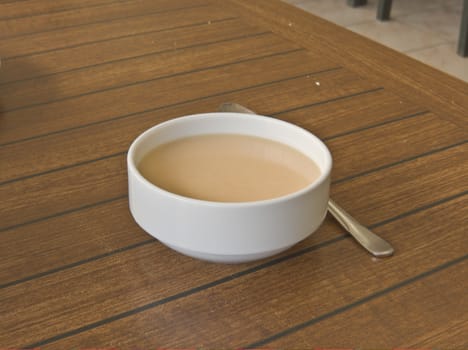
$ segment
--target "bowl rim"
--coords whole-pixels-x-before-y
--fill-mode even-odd
[[[127,161],[128,173],[131,173],[150,190],[155,191],[177,200],[200,205],[222,207],[251,207],[269,205],[291,200],[311,191],[320,186],[330,178],[333,160],[330,151],[323,141],[315,135],[303,128],[286,121],[262,115],[255,115],[243,113],[223,112],[212,112],[208,113],[200,113],[173,118],[158,124],[146,130],[136,137],[131,144],[127,153]],[[236,202],[219,202],[193,198],[177,194],[166,190],[154,184],[146,179],[139,171],[135,163],[134,156],[135,150],[139,143],[155,130],[177,123],[182,123],[189,119],[212,118],[215,116],[221,117],[254,118],[268,122],[276,123],[292,129],[313,139],[315,143],[319,146],[325,157],[325,165],[321,171],[319,178],[300,190],[281,196],[263,200]]]

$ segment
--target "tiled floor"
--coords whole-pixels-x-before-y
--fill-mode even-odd
[[[458,38],[463,0],[393,0],[391,20],[386,22],[376,20],[376,14],[377,0],[369,0],[366,6],[354,8],[348,6],[345,0],[282,0],[305,10],[388,46],[439,69],[468,82],[468,58],[462,58],[456,54],[456,47]]]

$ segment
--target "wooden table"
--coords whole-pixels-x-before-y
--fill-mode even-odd
[[[0,0],[0,54],[3,58],[0,80],[1,227],[0,244],[0,347],[59,349],[99,347],[138,348],[174,347],[233,348],[241,347],[294,348],[337,347],[374,349],[398,347],[468,349],[468,300],[462,291],[468,289],[467,190],[467,145],[468,85],[382,46],[276,0]],[[187,114],[213,111],[224,101],[237,101],[260,113],[293,122],[315,133],[327,143],[334,156],[332,195],[343,207],[394,245],[397,254],[387,259],[372,258],[329,217],[315,234],[283,254],[258,262],[235,266],[202,262],[174,253],[137,227],[128,211],[125,154],[131,142],[142,131],[165,120]]]

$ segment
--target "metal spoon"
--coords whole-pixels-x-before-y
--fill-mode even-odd
[[[337,221],[367,250],[376,257],[384,257],[391,256],[394,251],[393,247],[387,242],[362,225],[331,199],[329,199],[328,206],[328,210]],[[252,114],[256,114],[256,113],[243,106],[236,103],[225,103],[219,106],[219,111],[224,112],[231,112]]]

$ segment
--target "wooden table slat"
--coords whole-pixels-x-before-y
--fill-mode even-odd
[[[0,134],[0,143],[10,142],[26,138],[90,124],[129,116],[133,114],[208,97],[219,94],[306,75],[337,68],[334,64],[296,49],[271,49],[270,53],[259,53],[255,58],[254,53],[245,53],[251,57],[217,66],[215,62],[223,55],[214,49],[211,67],[183,73],[183,67],[178,68],[179,73],[172,74],[168,73],[161,77],[132,83],[127,86],[121,86],[55,102],[3,113],[2,127],[9,132]],[[347,71],[340,75],[351,82],[359,84],[360,80]],[[264,71],[264,65],[270,65],[270,70]],[[185,62],[187,70],[192,62]],[[343,85],[344,90],[348,87]]]
[[[14,159],[16,165],[5,169],[0,176],[1,183],[59,168],[97,159],[121,152],[125,152],[131,143],[141,132],[157,123],[168,119],[186,114],[204,112],[214,112],[220,103],[232,100],[243,101],[248,96],[260,94],[265,95],[264,99],[273,106],[288,94],[301,93],[302,98],[288,103],[295,108],[302,103],[320,103],[324,101],[332,101],[374,88],[365,82],[346,72],[341,70],[320,74],[320,78],[326,79],[327,83],[317,87],[313,76],[305,76],[251,88],[246,88],[238,92],[219,95],[184,105],[156,110],[152,112],[134,115],[109,121],[104,124],[95,124],[21,142],[0,146],[0,162],[9,162]],[[414,109],[407,105],[399,104],[380,114],[393,116],[405,113],[413,114]],[[344,123],[336,126],[334,133],[341,133],[347,130]],[[16,121],[23,130],[31,132],[28,125],[23,125]],[[377,118],[368,114],[368,123]],[[333,118],[328,118],[327,124],[332,122]],[[343,81],[351,81],[343,86]],[[314,132],[314,125],[309,129]],[[376,98],[383,95],[377,93]],[[78,144],[76,140],[83,141]],[[279,116],[283,118],[288,116]]]
[[[200,23],[200,22],[171,29],[138,34],[96,43],[87,44],[21,57],[3,60],[4,71],[0,77],[0,84],[3,84],[47,76],[111,62],[115,62],[150,54],[154,54],[166,51],[173,51],[224,40],[239,38],[264,32],[260,28],[252,26],[238,19],[222,19],[220,20]],[[97,50],[101,53],[97,55],[90,55],[89,53]]]
[[[0,187],[1,195],[5,199],[1,206],[3,213],[3,228],[39,219],[63,211],[124,195],[127,191],[127,185],[124,175],[126,171],[124,155],[116,155],[77,167],[73,167],[17,182],[6,184]],[[364,177],[352,179],[351,182],[361,183],[364,188],[371,184],[370,177],[381,184],[379,192],[371,186],[369,195],[364,190],[359,193],[365,197],[367,202],[355,203],[348,203],[354,208],[372,203],[381,209],[382,216],[387,215],[383,206],[392,211],[399,211],[401,207],[392,207],[406,192],[410,183],[416,185],[423,179],[427,181],[426,185],[431,185],[436,187],[431,189],[427,189],[422,193],[432,198],[434,189],[442,190],[442,194],[449,196],[461,192],[451,188],[450,181],[461,181],[463,172],[468,168],[461,160],[465,158],[467,147],[463,144],[413,161],[420,166],[416,167],[410,162],[405,162],[380,171],[374,172]],[[392,199],[382,196],[385,192],[384,184],[393,187]],[[348,189],[348,182],[341,182],[333,188],[337,191]],[[352,173],[334,175],[340,178],[356,175]],[[408,198],[418,197],[418,192],[407,193]],[[447,182],[441,183],[436,176],[443,176]],[[361,168],[356,173],[364,172],[371,169]],[[385,201],[385,203],[373,203],[372,198],[377,201]],[[434,160],[438,164],[430,164]],[[404,202],[408,204],[415,202]]]
[[[334,197],[340,203],[349,210],[352,215],[356,214],[360,221],[366,225],[397,216],[401,213],[466,191],[466,186],[456,187],[452,184],[461,184],[465,182],[468,165],[464,161],[468,153],[468,143],[454,147],[436,153],[409,161],[400,163],[387,168],[346,181],[335,184],[331,189]],[[440,181],[441,177],[445,181]]]
[[[460,349],[466,347],[468,305],[466,300],[468,248],[466,234],[468,207],[467,175],[468,84],[278,0],[0,0],[0,269],[0,348],[208,348],[285,347],[401,348],[414,347]],[[323,139],[334,155],[331,196],[358,220],[395,245],[395,256],[385,259],[372,258],[329,216],[312,236],[279,255],[248,264],[232,265],[213,264],[191,259],[166,248],[138,227],[128,210],[126,152],[133,139],[145,129],[176,116],[215,111],[222,102],[239,102],[255,111],[300,125]]]
[[[452,349],[464,349],[468,344],[463,331],[468,321],[466,311],[468,307],[467,298],[458,298],[468,287],[468,281],[465,277],[468,272],[468,260],[403,287],[361,305],[332,316],[321,322],[315,324],[311,327],[307,327],[267,344],[272,348],[287,348],[291,346],[297,346],[299,340],[302,348],[308,348],[320,343],[325,347],[345,347],[351,342],[367,348],[397,348],[416,349],[437,348],[438,340],[440,345],[451,344]],[[373,329],[380,335],[377,337],[369,337],[367,329]],[[382,315],[381,321],[377,323],[373,318],[375,314]],[[400,317],[403,314],[412,314],[411,318]],[[430,307],[431,313],[425,312],[424,306]],[[453,284],[454,279],[460,282]],[[341,327],[344,323],[348,327]],[[423,299],[424,303],[419,302]]]
[[[126,171],[126,160],[124,156],[114,156],[89,164],[82,165],[78,168],[69,168],[56,172],[5,185],[0,188],[0,196],[5,199],[2,203],[2,229],[41,219],[98,202],[126,195],[128,183],[125,177]]]
[[[51,13],[72,10],[87,7],[100,6],[104,4],[115,2],[117,0],[57,0],[53,1],[41,0],[29,0],[19,4],[17,1],[0,2],[0,20],[5,19],[9,19],[21,17],[34,16]]]
[[[121,228],[125,229],[134,225],[133,221],[125,222],[125,226],[113,227],[114,220],[106,221],[111,209],[93,214],[94,210],[100,211],[100,207],[54,219],[50,222],[41,222],[32,226],[28,225],[19,229],[22,235],[17,230],[15,235],[2,235],[0,247],[23,246],[25,251],[29,251],[28,260],[15,260],[15,255],[18,259],[23,255],[5,248],[1,255],[13,265],[5,265],[0,275],[5,274],[5,282],[54,268],[55,256],[47,256],[48,246],[43,247],[46,250],[38,249],[34,235],[30,237],[29,232],[48,231],[47,238],[43,237],[45,242],[52,244],[57,240],[56,250],[60,249],[60,242],[70,240],[75,234],[74,225],[80,226],[80,236],[83,241],[78,244],[85,244],[84,249],[75,249],[74,245],[62,247],[67,252],[59,255],[68,257],[63,263],[73,263],[78,260],[106,253],[110,247],[118,248],[129,242],[134,243],[143,237],[132,229],[125,239],[121,237],[112,241],[113,233],[119,234]],[[132,120],[115,121],[117,125],[109,128],[109,137],[106,137],[100,127],[96,126],[91,129],[83,129],[57,136],[58,140],[51,142],[50,137],[36,142],[30,142],[2,148],[6,155],[14,154],[17,162],[26,155],[34,155],[34,149],[41,149],[45,154],[54,153],[56,158],[68,141],[74,150],[74,154],[64,153],[65,159],[77,160],[75,152],[80,155],[103,156],[107,153],[95,153],[107,150],[105,146],[109,147],[108,151],[119,150],[125,151],[129,144],[137,134],[159,121],[183,114],[187,111],[200,112],[214,110],[219,103],[226,100],[221,96],[199,103],[163,110],[160,116],[150,114],[145,118],[140,117],[137,124]],[[284,119],[293,116],[296,123],[310,122],[310,130],[315,132],[314,128],[319,128],[320,136],[326,138],[335,134],[346,132],[349,125],[355,125],[354,118],[371,124],[402,113],[409,107],[402,103],[394,103],[399,100],[391,94],[379,90],[370,94],[334,101],[334,105],[339,105],[333,110],[341,118],[320,118],[324,103],[309,108],[301,109],[279,115]],[[308,80],[302,78],[254,90],[256,95],[268,96],[273,93],[277,94],[266,99],[266,111],[276,112],[275,105],[270,103],[271,100],[280,101],[281,96],[287,96],[305,87],[300,83]],[[377,114],[371,101],[383,101],[382,105],[389,105]],[[96,248],[94,238],[92,232],[98,232],[105,244]],[[236,94],[227,100],[243,100],[254,95],[250,92],[243,95]],[[118,204],[119,212],[118,217],[124,217],[128,213],[126,205]],[[358,114],[349,114],[355,104],[364,106]],[[77,148],[73,140],[81,139],[88,148]],[[87,226],[78,225],[86,213],[90,216]],[[347,160],[345,153],[338,163],[335,154],[335,168]],[[60,149],[47,150],[50,143],[60,145]],[[85,232],[90,232],[90,245],[83,236]],[[35,157],[25,159],[32,167]],[[262,101],[258,99],[256,107],[262,110]],[[335,123],[345,117],[348,123]],[[102,229],[106,224],[110,227],[109,231]],[[105,140],[104,144],[99,144],[99,139]],[[54,164],[49,159],[48,167]],[[34,264],[28,263],[28,261],[38,261]],[[53,262],[47,264],[49,257]],[[114,204],[110,203],[110,208],[114,208]],[[97,224],[90,224],[94,219]],[[368,124],[360,127],[368,128]],[[436,148],[441,144],[434,144]],[[99,224],[99,219],[104,222]],[[359,133],[353,135],[359,137]]]
[[[131,217],[128,208],[127,198],[122,198],[117,200],[109,201],[63,215],[29,225],[25,225],[12,232],[6,232],[0,235],[0,255],[4,258],[0,266],[0,280],[3,286],[36,276],[42,273],[49,273],[67,266],[99,257],[106,254],[119,252],[120,249],[124,249],[151,240],[150,236],[140,229]],[[118,222],[116,218],[126,218]],[[37,234],[44,231],[44,234]]]
[[[173,41],[160,52],[144,54],[133,58],[117,60],[57,74],[0,86],[0,93],[4,101],[3,105],[4,113],[17,109],[22,109],[31,106],[48,104],[69,99],[80,96],[138,83],[162,78],[173,75],[192,72],[212,66],[221,66],[278,52],[282,52],[299,48],[280,38],[271,34],[239,34],[233,38],[225,38],[220,31],[219,36],[211,32],[211,43],[198,44],[196,39],[191,40],[194,44],[186,48],[175,48]],[[51,91],[36,88],[40,86],[50,86],[55,88]],[[185,30],[190,33],[190,28]]]
[[[21,181],[4,184],[0,189],[1,196],[6,199],[1,204],[4,213],[3,228],[39,219],[56,213],[127,194],[125,155],[118,154],[74,167],[66,167],[59,171],[55,171]],[[403,200],[399,196],[410,198],[417,197],[419,193],[406,193],[408,184],[416,184],[423,179],[427,181],[427,185],[434,186],[439,189],[446,189],[445,195],[449,196],[460,192],[459,187],[452,186],[450,180],[460,184],[462,189],[467,181],[461,181],[467,165],[459,162],[466,157],[467,144],[462,144],[425,157],[417,158],[414,162],[406,161],[383,171],[370,174],[373,181],[369,181],[369,177],[359,177],[348,182],[340,182],[335,187],[336,192],[353,185],[356,193],[376,195],[371,186],[377,186],[382,190],[390,186],[394,188],[393,199],[374,198],[378,201],[386,201],[378,205],[383,210],[382,206],[391,207],[393,211],[398,212],[402,206],[395,206],[395,201]],[[373,170],[363,166],[372,166],[372,162],[360,163],[361,168],[354,167],[355,173],[336,174],[338,179],[350,177]],[[350,207],[367,207],[367,202],[350,203]],[[425,194],[432,198],[433,189],[426,189]],[[441,183],[436,176],[444,176],[445,182]],[[430,164],[433,160],[441,164]],[[18,192],[23,195],[17,197]],[[438,168],[443,165],[445,169]]]
[[[198,339],[198,346],[216,347],[222,344],[236,347],[253,342],[293,325],[352,303],[364,295],[369,295],[457,258],[466,253],[463,228],[453,224],[453,218],[467,213],[466,196],[457,200],[390,224],[376,231],[386,237],[385,232],[394,239],[399,253],[393,259],[398,261],[385,260],[375,261],[362,251],[357,255],[354,241],[347,239],[290,259],[283,263],[256,270],[236,278],[203,290],[170,300],[159,306],[150,303],[181,292],[180,278],[184,278],[185,286],[197,286],[247,269],[241,265],[228,266],[199,262],[181,256],[169,250],[146,246],[139,249],[138,253],[124,253],[118,259],[114,257],[63,274],[47,277],[35,284],[37,289],[29,293],[30,297],[27,302],[16,296],[29,289],[28,283],[12,287],[1,292],[3,300],[9,300],[7,314],[15,312],[23,327],[6,323],[10,332],[27,343],[32,330],[42,339],[105,319],[106,314],[96,314],[93,304],[97,301],[103,305],[102,311],[111,315],[135,309],[135,314],[123,315],[114,321],[110,319],[105,324],[73,337],[65,337],[64,341],[51,344],[55,347],[91,346],[95,336],[110,346],[118,343],[122,346],[149,346],[155,336],[161,342],[170,346],[187,346]],[[41,314],[45,324],[27,324],[28,316],[36,312]],[[436,227],[432,222],[419,219],[436,213],[441,215]],[[220,322],[226,331],[211,335],[210,329]],[[425,235],[424,249],[410,249],[416,244],[420,245],[420,233]],[[67,298],[69,310],[62,310],[57,300]],[[124,331],[137,323],[144,328],[135,333]],[[270,283],[272,274],[282,276],[273,287]],[[81,293],[79,286],[87,286],[87,293]],[[167,271],[167,262],[176,267]],[[16,303],[23,305],[21,311],[15,308]],[[131,288],[131,297],[125,292],[125,288]],[[174,330],[182,337],[174,339]],[[441,237],[439,229],[448,233]],[[165,317],[158,317],[163,309]],[[263,297],[266,290],[270,298]],[[230,315],[228,323],[224,315]]]
[[[364,172],[397,162],[458,144],[462,142],[468,141],[468,134],[455,125],[432,114],[427,113],[383,125],[356,133],[346,135],[326,141],[334,157],[333,177],[335,181],[351,176],[355,176],[364,170]],[[369,148],[369,143],[373,144],[373,148]],[[348,156],[353,153],[353,157]],[[384,142],[377,142],[379,140]]]
[[[227,3],[229,10],[266,27],[301,45],[309,50],[337,60],[343,65],[357,73],[372,79],[375,83],[399,93],[403,96],[411,95],[413,102],[424,104],[434,112],[443,115],[464,128],[468,127],[467,115],[468,103],[468,85],[464,82],[443,72],[424,64],[383,45],[352,32],[343,29],[337,25],[312,15],[279,0],[258,0],[254,2],[247,0],[233,0]]]
[[[139,16],[119,19],[82,26],[66,28],[59,31],[50,32],[40,33],[32,33],[27,36],[27,40],[23,37],[19,37],[7,39],[0,39],[0,51],[3,58],[16,57],[20,57],[58,50],[86,44],[102,42],[119,38],[126,37],[187,26],[193,25],[197,23],[206,23],[209,21],[216,21],[235,17],[235,15],[230,14],[218,7],[195,7],[189,11],[179,8],[175,9],[168,14],[167,12],[143,13]]]
[[[450,192],[445,189],[446,185],[436,182],[437,176],[444,176],[448,183],[460,181],[466,172],[464,167],[458,163],[466,153],[466,147],[460,146],[416,160],[422,164],[420,168],[414,168],[411,162],[375,172],[366,176],[343,182],[333,186],[332,191],[341,204],[345,207],[364,223],[370,225],[386,220],[451,196],[458,195],[463,192]],[[4,198],[14,197],[9,193],[25,193],[24,197],[6,201],[3,211],[6,224],[14,225],[38,219],[97,202],[99,199],[125,195],[127,190],[125,181],[120,181],[116,174],[111,179],[102,173],[114,166],[124,174],[123,164],[124,160],[123,156],[98,162],[93,166],[82,166],[78,172],[71,169],[45,176],[41,179],[34,178],[7,186],[3,189]],[[76,190],[63,193],[62,186],[53,186],[54,183],[61,183],[60,178],[66,178],[74,184]],[[78,182],[74,178],[79,179],[88,178],[101,185],[96,188]],[[406,174],[412,179],[404,182],[400,185],[393,184]],[[370,203],[376,208],[381,208],[378,212],[369,210],[363,205]],[[377,190],[376,183],[380,183],[383,189],[392,187],[392,192]],[[428,177],[427,182],[433,187],[429,190],[421,181],[424,177]],[[25,267],[24,271],[25,276],[39,272],[34,269],[30,272]],[[445,166],[450,161],[454,162],[443,169],[438,169],[437,164],[441,163]],[[410,188],[412,192],[411,201],[407,200],[406,193]],[[78,233],[74,230],[68,233],[71,239]],[[89,258],[89,253],[85,253],[84,257],[77,256],[75,259]],[[26,207],[20,200],[27,196]],[[16,211],[22,212],[22,217],[18,219]],[[11,244],[16,240],[7,239]],[[20,241],[25,236],[17,236]],[[22,265],[29,266],[26,260]],[[127,233],[133,235],[134,229]],[[37,254],[44,254],[39,249]],[[65,264],[74,262],[66,260]],[[35,184],[39,180],[40,187]],[[53,193],[49,188],[55,188]],[[92,196],[87,192],[93,191]],[[100,220],[94,218],[89,221]],[[359,199],[366,198],[364,202]],[[121,213],[118,217],[124,217]]]
[[[202,6],[208,4],[203,0],[180,0],[176,3],[170,0],[137,0],[135,1],[126,1],[109,3],[94,7],[85,7],[57,13],[46,13],[41,15],[21,18],[5,19],[0,22],[0,39],[6,38],[23,36],[31,33],[35,33],[53,31],[73,27],[137,16],[144,12],[165,12],[170,10],[192,6]]]

